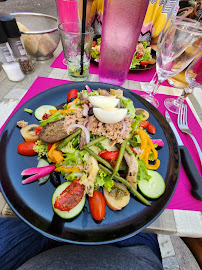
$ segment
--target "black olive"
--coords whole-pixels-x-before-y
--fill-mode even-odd
[[[68,103],[63,103],[61,104],[56,107],[58,111],[59,109],[63,110],[63,106]]]
[[[90,108],[88,112],[89,117],[90,116],[94,115],[93,110],[93,108]]]
[[[53,171],[50,175],[50,182],[51,182],[53,186],[57,188],[61,183],[60,174],[57,172]]]
[[[72,97],[70,100],[70,102],[74,101],[75,98]]]

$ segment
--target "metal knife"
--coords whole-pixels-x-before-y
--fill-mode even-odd
[[[183,143],[172,121],[168,112],[167,110],[165,113],[166,120],[168,121],[168,122],[175,135],[177,142],[178,143],[181,155],[181,159],[183,166],[192,186],[191,195],[194,197],[198,200],[202,201],[202,179],[191,156],[190,153],[187,148]]]

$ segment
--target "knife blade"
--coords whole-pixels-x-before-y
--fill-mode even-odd
[[[192,186],[192,188],[191,192],[192,196],[198,200],[202,201],[202,179],[194,162],[192,158],[190,153],[187,148],[186,145],[184,145],[170,116],[167,110],[165,113],[165,117],[169,124],[176,138],[180,151],[182,164]]]

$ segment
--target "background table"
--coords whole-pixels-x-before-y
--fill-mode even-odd
[[[43,62],[36,62],[34,65],[35,70],[32,74],[26,75],[26,78],[20,82],[12,82],[8,80],[4,72],[0,70],[0,128],[16,106],[33,83],[38,76],[48,77],[51,78],[69,80],[68,75],[66,70],[58,69],[54,69],[50,67],[51,64],[61,51],[61,46],[59,46],[55,53],[54,58]],[[202,212],[196,211],[172,210],[166,209],[150,226],[145,229],[146,232],[152,232],[164,234],[174,234],[179,236],[196,237],[202,237]],[[194,94],[187,100],[193,112],[201,125],[202,113],[201,89],[195,89]],[[4,199],[0,192],[0,216],[7,217],[16,217]],[[174,95],[179,96],[183,90],[165,86],[160,86],[159,93]],[[135,81],[127,80],[123,86],[128,89],[141,90],[141,83]],[[99,81],[97,75],[91,74],[88,80],[91,81]]]

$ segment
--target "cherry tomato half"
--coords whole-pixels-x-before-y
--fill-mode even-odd
[[[79,92],[75,89],[71,89],[68,94],[67,97],[67,102],[70,102],[71,98],[77,98],[77,93]]]
[[[113,159],[117,159],[119,155],[119,151],[110,151],[104,150],[100,152],[99,155],[101,157],[104,159],[109,159],[107,160]]]
[[[143,66],[145,66],[149,64],[149,62],[147,61],[142,61],[139,63]]]
[[[33,156],[37,154],[33,149],[33,148],[35,144],[35,142],[23,142],[19,144],[17,148],[17,152],[22,155],[31,156]]]
[[[139,126],[140,127],[147,128],[149,124],[149,121],[144,121],[140,123]]]
[[[155,125],[149,124],[147,127],[148,132],[152,134],[155,134],[156,132],[156,128],[153,126]]]
[[[89,200],[89,205],[91,212],[92,217],[96,220],[99,221],[103,219],[105,215],[106,207],[105,201],[104,197],[102,193],[96,190],[93,193],[93,197],[89,197],[88,202]]]
[[[95,47],[97,44],[97,42],[95,41],[92,42],[92,47]]]

